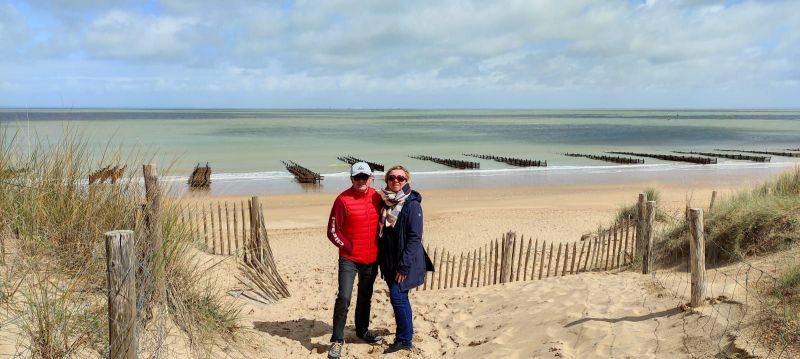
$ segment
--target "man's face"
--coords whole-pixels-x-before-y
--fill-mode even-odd
[[[371,184],[373,177],[369,175],[365,174],[358,174],[358,175],[351,177],[352,188],[358,191],[366,193]]]

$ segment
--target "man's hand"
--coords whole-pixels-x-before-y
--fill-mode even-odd
[[[399,283],[403,281],[407,278],[407,275],[397,272],[395,276],[395,280],[398,284]]]

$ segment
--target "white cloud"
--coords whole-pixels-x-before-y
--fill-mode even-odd
[[[158,17],[114,10],[95,19],[87,28],[85,38],[85,46],[90,53],[102,58],[155,60],[153,59],[180,59],[190,55],[193,48],[191,40],[193,27],[198,24],[199,20],[195,18],[166,16]]]
[[[239,99],[244,91],[257,98],[277,92],[337,97],[358,93],[391,98],[422,93],[449,101],[453,98],[495,94],[509,98],[509,91],[521,93],[514,98],[530,98],[525,93],[561,92],[561,96],[615,89],[632,92],[653,90],[683,92],[722,87],[744,91],[754,88],[790,87],[796,93],[800,75],[794,63],[800,54],[800,19],[792,14],[800,12],[800,2],[748,1],[732,4],[711,0],[663,0],[640,3],[581,0],[564,2],[539,0],[475,1],[424,1],[366,2],[354,0],[275,2],[159,1],[144,9],[138,3],[109,3],[86,0],[75,0],[78,4],[70,8],[32,3],[42,21],[27,19],[36,30],[32,35],[0,33],[0,43],[11,37],[24,45],[15,47],[29,58],[66,59],[76,67],[60,67],[71,75],[93,75],[89,63],[140,81],[117,81],[110,73],[98,77],[97,82],[108,76],[106,91],[144,89],[155,92],[191,93],[195,88]],[[20,68],[35,69],[36,60],[14,64]],[[0,6],[0,20],[11,13]]]

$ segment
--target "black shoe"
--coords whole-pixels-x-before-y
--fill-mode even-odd
[[[403,350],[409,351],[413,348],[413,344],[405,344],[401,342],[396,341],[384,350],[383,354],[388,354],[396,352]]]
[[[360,339],[367,343],[372,344],[380,342],[382,342],[384,338],[382,336],[375,333],[369,330],[366,331],[366,332],[361,335],[357,335]]]

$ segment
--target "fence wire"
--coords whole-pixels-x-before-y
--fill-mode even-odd
[[[800,334],[784,329],[790,327],[792,308],[789,302],[774,294],[778,279],[774,271],[767,268],[770,264],[764,260],[746,258],[713,241],[706,241],[705,301],[701,307],[692,308],[688,305],[692,287],[688,249],[674,250],[669,255],[662,255],[653,267],[652,275],[658,284],[669,293],[683,311],[684,347],[692,357],[706,357],[709,345],[719,356],[728,357],[791,358],[800,357]],[[734,260],[722,260],[720,254]]]

